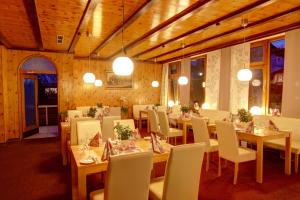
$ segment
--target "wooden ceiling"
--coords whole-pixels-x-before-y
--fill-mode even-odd
[[[300,27],[300,0],[165,0],[125,0],[124,45],[127,55],[137,60],[163,62],[169,62],[183,57],[196,55],[217,49],[241,43],[244,37],[249,41],[280,33]],[[121,54],[122,40],[121,28],[122,24],[122,0],[0,0],[0,43],[11,49],[23,49],[73,53],[77,57],[91,57],[95,59],[111,59]],[[241,18],[247,18],[249,23],[245,30],[241,27]],[[62,44],[56,44],[57,35],[64,35],[64,40]],[[88,38],[87,32],[91,33]]]

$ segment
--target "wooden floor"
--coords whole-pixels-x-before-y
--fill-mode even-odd
[[[71,198],[70,177],[69,168],[62,166],[61,161],[59,144],[59,140],[53,139],[37,139],[33,140],[27,140],[23,142],[16,142],[0,145],[0,200],[7,200],[62,200]],[[255,182],[255,162],[244,163],[240,165],[238,183],[235,187],[232,183],[233,179],[233,165],[229,163],[227,168],[223,168],[221,177],[217,177],[217,159],[216,154],[212,156],[211,168],[208,172],[202,171],[199,195],[199,199],[207,200],[220,199],[237,200],[241,199],[246,200],[299,200],[300,192],[300,174],[295,174],[288,176],[283,174],[284,162],[279,157],[278,152],[265,151],[264,174],[264,182],[262,185]],[[104,186],[100,182],[99,175],[88,177],[89,181],[88,190],[90,191]],[[164,171],[164,165],[159,165],[155,167],[157,175],[162,175]],[[192,137],[190,133],[188,141],[192,142]],[[178,143],[181,143],[179,138]]]

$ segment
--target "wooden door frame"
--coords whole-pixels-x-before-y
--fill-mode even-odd
[[[59,76],[58,69],[55,63],[52,59],[44,55],[40,54],[35,54],[25,57],[19,65],[18,70],[18,92],[18,106],[20,113],[18,116],[19,120],[19,139],[22,140],[23,138],[23,120],[22,101],[22,92],[19,91],[22,90],[22,83],[21,78],[22,74],[56,74],[57,78],[57,89],[58,93],[57,96],[57,100],[58,112],[60,112],[60,104],[59,85]],[[56,69],[55,73],[51,72],[52,71],[40,70],[28,70],[26,71],[22,69],[23,63],[30,59],[34,57],[43,57],[49,60],[53,64]]]
[[[23,138],[23,133],[25,132],[39,127],[38,110],[38,105],[37,107],[38,101],[38,83],[37,76],[32,74],[22,74],[20,75],[21,85],[21,104],[22,108],[21,110],[22,116],[21,114],[22,122],[22,134],[21,138]],[[32,79],[35,81],[35,102],[36,120],[36,124],[28,127],[26,127],[25,104],[24,84],[24,79],[27,79],[25,78]]]

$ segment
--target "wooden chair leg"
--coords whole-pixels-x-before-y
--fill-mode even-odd
[[[238,173],[239,163],[235,163],[234,174],[234,179],[233,184],[236,185],[237,181]]]
[[[221,176],[221,157],[219,156],[218,169],[218,176]]]
[[[298,168],[299,158],[299,154],[295,154],[295,173],[298,173]]]
[[[206,162],[206,171],[210,170],[209,169],[209,165],[210,159],[209,152],[206,152],[206,159],[207,157]]]

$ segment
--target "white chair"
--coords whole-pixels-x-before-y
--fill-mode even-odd
[[[176,146],[171,148],[170,156],[166,167],[165,178],[158,178],[151,181],[150,187],[150,191],[149,195],[150,199],[159,200],[198,200],[198,194],[200,178],[202,164],[205,144],[196,143],[194,144],[188,144]]]
[[[119,116],[105,116],[104,118],[103,116],[102,131],[102,137],[103,141],[105,141],[109,138],[113,138],[112,139],[115,137],[114,130],[114,122],[115,120],[119,120],[122,118]]]
[[[220,121],[216,121],[216,128],[219,145],[219,163],[218,174],[220,177],[221,173],[221,158],[231,161],[235,163],[234,178],[234,179],[233,183],[236,184],[237,182],[238,171],[239,163],[244,162],[255,160],[256,160],[256,151],[255,151],[251,149],[239,147],[239,143],[238,140],[233,124],[229,122]]]
[[[152,110],[148,110],[148,116],[150,123],[150,132],[156,133],[160,133],[160,130],[158,117],[156,113],[156,111]]]
[[[199,143],[204,142],[206,145],[205,151],[206,155],[206,171],[208,171],[209,167],[209,160],[210,162],[209,156],[210,152],[214,152],[218,151],[218,142],[216,139],[212,139],[210,138],[207,126],[207,122],[205,120],[198,117],[193,117],[191,118],[192,122],[192,126],[193,130],[194,140],[195,143]]]
[[[80,106],[75,108],[77,109],[75,110],[80,110],[82,112],[83,116],[87,116],[87,112],[88,113],[90,108],[95,106]]]
[[[68,117],[68,121],[70,122],[72,118],[81,118],[83,115],[82,111],[76,110],[68,110],[67,113]]]
[[[94,137],[97,133],[101,134],[101,128],[99,120],[88,120],[86,121],[78,121],[77,124],[77,135],[78,139],[77,140],[79,145],[90,142],[89,140],[93,139]],[[101,143],[101,141],[98,142]]]
[[[110,111],[109,115],[112,116],[121,116],[121,107],[109,107]]]
[[[135,126],[134,121],[133,119],[125,119],[123,120],[114,120],[113,123],[114,121],[114,126],[116,126],[118,124],[125,126],[130,126],[128,127],[132,130],[135,130]]]
[[[104,200],[102,199],[111,200],[148,200],[149,188],[151,171],[153,164],[153,157],[152,153],[148,152],[143,152],[141,153],[128,154],[126,155],[112,156],[108,164],[108,169],[106,177],[105,188],[101,190],[94,191],[90,193],[90,199],[93,200]]]
[[[175,146],[176,144],[176,137],[179,136],[183,136],[183,131],[179,129],[175,128],[170,128],[169,126],[169,122],[168,117],[166,113],[167,112],[159,111],[157,113],[158,115],[160,127],[160,131],[163,136],[164,136],[169,140],[170,137],[175,137]]]
[[[70,145],[78,145],[78,141],[77,126],[77,122],[79,121],[83,121],[92,120],[92,118],[88,117],[82,117],[80,118],[72,118],[70,122]]]

